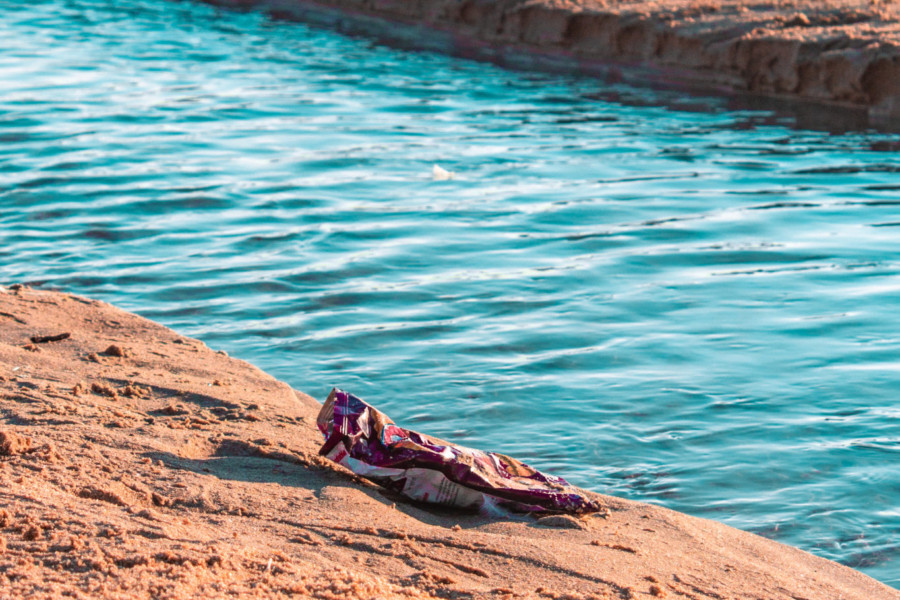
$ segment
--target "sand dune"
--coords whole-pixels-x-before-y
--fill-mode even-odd
[[[147,320],[94,300],[16,287],[0,291],[0,598],[216,598],[220,597],[409,598],[651,598],[803,600],[843,599],[900,599],[900,593],[853,570],[748,533],[653,506],[598,495],[608,510],[597,517],[502,520],[411,506],[317,457],[321,437],[315,426],[317,402],[249,365]]]

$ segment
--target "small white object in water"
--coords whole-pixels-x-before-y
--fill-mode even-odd
[[[444,169],[437,164],[433,165],[432,176],[433,180],[438,181],[442,181],[449,180],[455,178],[456,173],[445,169]]]

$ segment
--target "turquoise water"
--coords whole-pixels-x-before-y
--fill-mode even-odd
[[[855,567],[893,586],[900,586],[900,404],[900,199],[900,159],[895,136],[870,132],[834,134],[792,128],[790,119],[759,111],[730,110],[724,101],[627,88],[587,79],[520,73],[425,53],[406,53],[304,26],[187,2],[56,0],[22,3],[0,0],[0,282],[28,281],[109,300],[247,360],[320,399],[337,384],[376,404],[403,425],[487,449],[504,451],[597,491],[653,502],[765,535]],[[457,173],[452,181],[432,181],[434,163]]]

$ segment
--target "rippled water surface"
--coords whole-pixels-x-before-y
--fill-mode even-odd
[[[467,444],[506,452],[595,490],[650,501],[754,531],[861,569],[893,586],[900,586],[900,351],[900,159],[888,134],[804,132],[767,113],[729,110],[723,102],[624,88],[584,79],[518,73],[430,54],[401,52],[305,26],[183,2],[88,0],[0,1],[0,282],[30,281],[112,301],[245,359],[321,399],[333,384],[355,391],[406,425]],[[432,181],[433,163],[458,173],[452,181]]]

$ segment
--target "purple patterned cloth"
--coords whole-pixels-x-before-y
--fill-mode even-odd
[[[336,388],[330,393],[318,417],[318,427],[327,438],[319,454],[386,488],[418,501],[462,508],[484,510],[503,508],[518,512],[564,513],[589,513],[603,510],[599,503],[561,478],[544,474],[517,460],[501,454],[467,448],[396,426],[387,416],[355,396]]]

